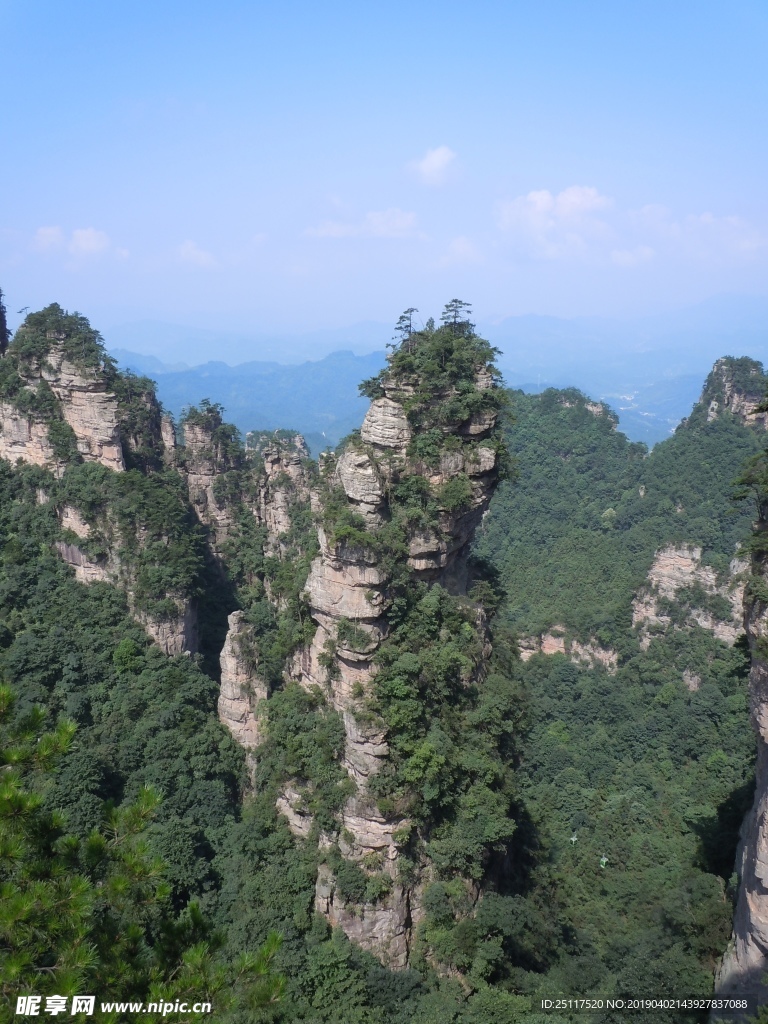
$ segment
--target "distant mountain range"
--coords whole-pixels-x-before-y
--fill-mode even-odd
[[[377,373],[385,364],[384,353],[376,352],[361,357],[349,352],[335,352],[318,361],[294,365],[283,365],[276,362],[249,362],[232,367],[223,362],[209,362],[197,367],[180,369],[166,366],[154,358],[114,348],[111,352],[121,367],[154,378],[158,384],[158,395],[164,406],[178,419],[185,408],[207,398],[224,406],[226,420],[236,425],[244,434],[251,430],[295,429],[304,435],[314,456],[328,446],[335,446],[340,439],[360,425],[370,401],[357,394],[360,381]]]
[[[494,323],[479,321],[478,330],[502,351],[498,362],[510,387],[534,393],[549,387],[575,386],[594,398],[607,401],[619,415],[620,427],[629,437],[651,445],[669,435],[679,421],[688,414],[714,361],[725,354],[768,361],[768,298],[725,296],[673,313],[624,321],[589,318],[566,319],[540,316],[509,317]],[[110,350],[121,366],[157,379],[161,401],[174,414],[206,397],[225,406],[227,418],[243,431],[289,427],[304,432],[314,453],[360,425],[368,403],[358,395],[357,384],[384,366],[384,350],[393,330],[383,323],[367,322],[336,330],[323,330],[297,335],[244,335],[144,321],[106,331]],[[219,361],[202,362],[214,353]],[[241,361],[249,355],[258,356],[254,361]]]

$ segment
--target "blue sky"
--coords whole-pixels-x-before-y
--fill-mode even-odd
[[[393,321],[406,305],[433,313],[454,295],[471,300],[483,320],[521,314],[628,316],[674,309],[723,293],[768,293],[768,204],[766,196],[768,4],[761,2],[538,0],[522,2],[391,2],[387,4],[170,0],[111,4],[78,0],[0,0],[2,161],[0,165],[0,281],[11,311],[55,301],[86,313],[99,328],[145,318],[238,331],[301,331],[371,320]]]

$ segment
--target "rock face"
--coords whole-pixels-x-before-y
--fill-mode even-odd
[[[268,539],[266,550],[269,555],[284,555],[286,550],[284,538],[291,528],[291,507],[295,502],[309,502],[309,489],[306,468],[309,453],[303,437],[297,434],[289,438],[274,438],[262,444],[259,449],[263,460],[263,471],[259,475],[255,512],[260,521],[266,526]]]
[[[735,359],[727,357],[717,360],[706,382],[699,402],[707,409],[707,422],[711,422],[726,412],[733,414],[744,424],[756,427],[763,430],[768,429],[768,413],[757,411],[757,407],[763,403],[766,390],[766,381],[761,363],[747,358]]]
[[[288,536],[293,527],[292,516],[296,504],[309,504],[308,451],[301,435],[284,436],[266,435],[250,449],[259,456],[256,465],[244,463],[242,473],[245,480],[244,506],[265,529],[264,554],[281,560],[290,554]],[[220,656],[221,684],[218,711],[220,720],[229,730],[237,742],[252,754],[264,737],[259,718],[259,705],[269,697],[269,687],[258,671],[258,654],[252,631],[245,621],[243,611],[235,611],[228,618],[228,633]],[[196,488],[201,498],[200,507],[209,514],[208,523],[215,523],[217,539],[221,544],[233,522],[231,506],[216,504],[212,477],[205,479],[199,474],[188,477],[191,493]],[[201,448],[211,452],[211,442],[198,435],[195,443]],[[264,580],[266,596],[279,606],[279,600],[272,598],[269,583]],[[285,809],[288,814],[293,804],[285,796]]]
[[[720,640],[732,646],[744,630],[742,619],[743,611],[744,583],[749,563],[736,556],[730,563],[728,581],[719,585],[715,571],[701,562],[702,549],[696,545],[667,546],[658,552],[648,574],[648,585],[640,591],[633,601],[633,625],[638,628],[641,646],[645,649],[649,646],[654,631],[671,628],[671,618],[660,606],[662,598],[673,602],[682,591],[692,588],[708,597],[725,598],[730,613],[720,615],[707,608],[695,607],[695,601],[688,611],[688,621],[710,631]]]
[[[328,863],[321,866],[317,881],[315,909],[390,967],[401,969],[408,965],[414,928],[423,915],[419,906],[429,867],[424,864],[420,878],[404,883],[401,877],[401,847],[408,842],[413,824],[403,816],[382,814],[369,791],[370,780],[380,771],[389,751],[384,723],[364,713],[376,671],[374,656],[389,627],[387,616],[391,601],[386,573],[372,544],[365,544],[365,535],[335,537],[330,527],[318,527],[320,551],[312,565],[306,587],[307,600],[317,629],[312,643],[296,654],[289,674],[307,688],[319,687],[342,717],[346,735],[343,765],[356,788],[338,817],[340,853],[370,875],[377,873],[388,881],[388,891],[374,902],[346,905]],[[429,584],[439,583],[457,595],[466,592],[468,547],[498,481],[497,451],[490,437],[497,414],[486,410],[441,427],[444,442],[428,462],[409,449],[418,431],[408,419],[404,405],[414,392],[410,382],[388,376],[383,381],[385,396],[372,401],[359,435],[336,460],[327,458],[323,471],[326,484],[370,532],[391,519],[390,490],[412,477],[437,500],[437,511],[429,526],[408,528],[406,558],[413,578]],[[277,803],[296,836],[307,837],[310,827],[299,789],[286,790]],[[490,374],[480,367],[474,385],[478,392],[492,386]],[[324,498],[318,493],[313,502],[319,516],[323,516]]]
[[[46,381],[60,403],[63,417],[75,433],[78,451],[85,461],[98,462],[110,469],[122,471],[125,467],[118,426],[118,399],[109,389],[103,375],[98,369],[87,370],[77,367],[65,359],[60,349],[54,348],[42,365],[40,371],[42,379]]]
[[[176,615],[158,618],[141,611],[134,611],[136,618],[144,627],[151,638],[165,654],[171,656],[196,653],[198,649],[198,620],[197,607],[193,601],[176,600]],[[132,605],[132,597],[129,591],[129,605]]]
[[[87,585],[104,582],[117,586],[125,592],[131,612],[162,651],[170,656],[195,653],[198,649],[198,624],[197,607],[192,600],[175,599],[176,614],[160,618],[149,615],[136,606],[130,575],[126,573],[117,556],[111,551],[107,557],[98,560],[91,558],[80,546],[57,540],[54,546],[64,562],[74,570],[76,580]],[[66,507],[61,517],[62,526],[86,539],[91,528],[81,518],[77,510]]]
[[[291,528],[291,508],[294,503],[309,500],[306,465],[309,455],[304,439],[299,434],[288,437],[268,436],[255,449],[262,463],[255,471],[221,436],[222,423],[218,412],[209,413],[194,420],[184,422],[184,441],[183,469],[187,479],[190,500],[200,520],[210,528],[215,553],[219,555],[234,526],[233,510],[235,506],[223,483],[237,473],[248,480],[247,493],[239,495],[259,522],[266,527],[268,540],[265,553],[278,556],[285,553],[284,536]],[[236,486],[242,486],[242,480]]]
[[[220,721],[227,727],[237,742],[247,750],[257,747],[261,739],[261,733],[257,711],[259,703],[268,697],[268,687],[258,676],[256,669],[245,654],[244,647],[248,639],[249,630],[242,611],[235,611],[228,618],[228,633],[220,656],[221,678],[218,711]]]
[[[753,586],[747,590],[745,605],[745,623],[752,659],[749,682],[751,718],[757,737],[756,790],[754,804],[743,823],[736,867],[739,878],[739,888],[732,940],[716,975],[716,991],[724,995],[742,992],[758,992],[760,1004],[768,1000],[768,989],[765,978],[768,967],[768,602],[764,599],[768,567],[764,555],[756,554],[752,561]],[[762,519],[757,526],[764,534],[768,529],[768,520]]]
[[[57,476],[64,470],[59,464],[49,439],[49,432],[46,424],[20,411],[9,402],[0,402],[0,457],[14,464],[19,460],[38,466],[51,468]]]
[[[71,427],[75,435],[78,450],[84,461],[98,462],[116,471],[122,471],[125,467],[119,433],[117,397],[110,390],[104,373],[98,368],[81,368],[68,361],[64,356],[59,345],[54,344],[45,360],[31,360],[18,366],[25,390],[35,393],[41,384],[48,387],[55,398],[61,418]],[[21,411],[8,400],[0,403],[0,456],[14,463],[18,460],[49,468],[59,477],[65,467],[56,457],[50,438],[49,426],[40,413]]]
[[[233,526],[231,507],[226,502],[217,500],[215,484],[226,472],[236,468],[232,459],[214,433],[221,425],[220,417],[212,416],[201,422],[188,421],[184,423],[184,471],[186,476],[190,501],[199,519],[211,529],[213,549],[219,553]]]
[[[536,652],[547,655],[556,654],[566,655],[572,662],[588,667],[603,666],[609,674],[615,674],[618,664],[618,656],[616,651],[602,647],[597,641],[591,640],[583,644],[567,636],[567,632],[564,626],[554,626],[548,631],[538,636],[521,638],[518,644],[521,660],[528,661]]]

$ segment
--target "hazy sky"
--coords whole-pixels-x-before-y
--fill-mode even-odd
[[[679,307],[721,292],[768,292],[767,98],[768,6],[764,0],[538,0],[353,3],[138,0],[0,0],[2,160],[0,164],[0,280],[11,312],[56,301],[89,315],[98,327],[146,317],[232,330],[304,330],[370,320],[392,321],[409,304],[433,313],[454,295],[471,300],[482,319],[521,313],[627,315]]]

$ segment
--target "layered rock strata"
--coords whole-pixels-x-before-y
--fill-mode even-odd
[[[318,530],[320,552],[312,565],[306,587],[307,600],[317,629],[312,643],[297,653],[289,673],[305,687],[320,687],[343,720],[346,738],[342,763],[356,789],[339,816],[338,845],[342,855],[369,875],[378,874],[389,880],[389,891],[373,903],[346,905],[328,863],[321,866],[316,887],[316,909],[357,943],[394,969],[408,965],[415,925],[422,918],[421,898],[430,867],[423,863],[420,876],[406,883],[401,877],[401,852],[412,831],[412,823],[402,816],[382,814],[368,789],[370,781],[381,769],[389,751],[384,723],[365,712],[376,670],[375,653],[388,632],[389,581],[373,545],[360,538],[336,540],[322,524]],[[446,442],[430,463],[409,452],[416,432],[403,407],[414,394],[413,383],[390,377],[383,380],[384,396],[373,401],[366,415],[357,441],[352,441],[337,459],[327,459],[323,470],[327,487],[338,493],[372,534],[392,517],[391,490],[410,476],[418,476],[438,504],[432,524],[407,530],[407,562],[414,580],[441,585],[455,594],[466,593],[468,548],[475,530],[489,504],[498,476],[496,445],[490,440],[497,414],[487,409],[441,428]],[[308,816],[302,804],[300,789],[292,786],[285,790],[278,805],[297,837],[309,835]],[[439,497],[451,481],[461,487],[461,500],[440,504]],[[482,367],[474,378],[477,392],[492,387],[492,376]],[[322,516],[323,497],[315,495],[315,507]],[[451,396],[434,395],[436,401]]]
[[[60,404],[63,417],[72,429],[77,440],[77,448],[84,461],[98,462],[112,470],[123,471],[125,467],[119,432],[118,399],[109,389],[104,374],[97,369],[89,370],[78,367],[68,361],[59,348],[54,347],[40,367],[41,378],[47,382]]]
[[[0,401],[0,457],[15,465],[19,460],[33,465],[49,468],[58,476],[64,471],[56,457],[51,443],[47,424],[19,411],[13,404]]]

